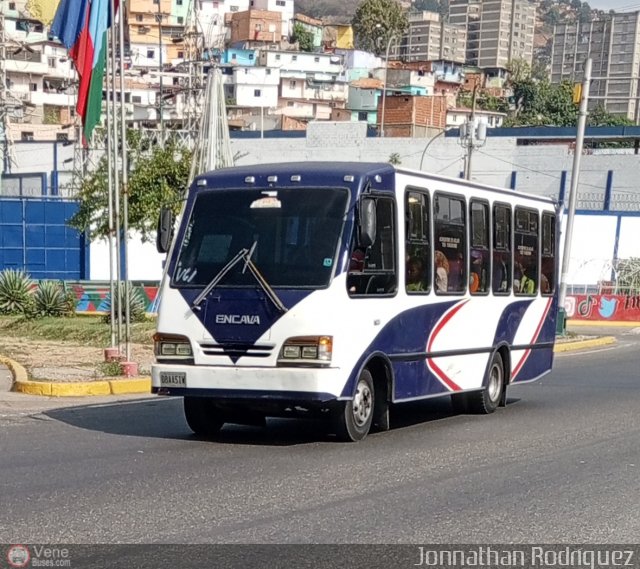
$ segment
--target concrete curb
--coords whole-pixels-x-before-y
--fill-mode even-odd
[[[574,342],[556,343],[554,347],[554,352],[557,353],[573,351],[590,348],[608,345],[616,343],[616,338],[612,336],[603,337],[585,340],[579,340]]]
[[[28,374],[24,367],[10,358],[0,356],[0,364],[7,366],[13,375],[14,383],[12,391],[33,395],[57,397],[68,397],[137,394],[151,394],[151,377],[136,377],[123,379],[115,378],[109,378],[100,381],[86,382],[62,382],[32,381],[28,379]]]
[[[640,327],[640,322],[618,321],[607,321],[585,320],[572,320],[570,319],[566,321],[566,326],[575,326],[598,327]]]

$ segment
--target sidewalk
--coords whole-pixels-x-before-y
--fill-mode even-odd
[[[108,378],[89,382],[39,381],[31,381],[25,368],[14,360],[0,355],[0,392],[12,391],[22,394],[53,397],[111,396],[109,395],[151,395],[151,377],[129,377]]]

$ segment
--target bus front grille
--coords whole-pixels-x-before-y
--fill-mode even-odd
[[[236,342],[228,342],[224,343],[201,343],[200,346],[203,354],[207,356],[224,356],[234,358],[245,357],[266,358],[271,355],[275,345],[267,344],[256,344]]]

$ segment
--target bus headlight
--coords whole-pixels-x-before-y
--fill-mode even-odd
[[[333,340],[332,336],[305,336],[301,337],[293,337],[286,340],[283,345],[277,363],[286,365],[291,364],[319,363],[324,364],[330,363],[332,356],[332,352]]]
[[[170,358],[175,359],[188,358],[192,358],[193,354],[190,342],[185,336],[160,334],[158,333],[154,335],[154,351],[157,358]]]

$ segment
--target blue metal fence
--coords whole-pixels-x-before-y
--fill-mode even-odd
[[[51,279],[74,280],[89,278],[89,249],[84,235],[66,224],[78,208],[78,203],[72,200],[39,198],[0,198],[0,270],[9,268],[25,270],[33,279]]]

